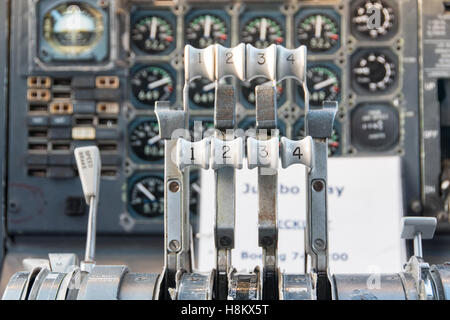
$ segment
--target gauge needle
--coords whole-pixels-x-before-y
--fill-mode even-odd
[[[152,145],[157,142],[161,140],[161,138],[158,134],[158,136],[156,136],[148,140],[148,145]]]
[[[262,18],[260,25],[260,40],[266,40],[267,32],[267,20],[264,18]]]
[[[150,39],[155,39],[158,25],[158,21],[156,17],[152,17],[151,25],[150,30]]]
[[[166,77],[159,80],[155,81],[151,83],[149,83],[148,87],[151,91],[152,90],[159,87],[171,82],[171,79],[168,77]]]
[[[314,90],[319,90],[328,86],[336,83],[336,79],[332,78],[328,78],[328,79],[318,83],[313,86]]]
[[[315,32],[315,36],[316,38],[320,38],[321,37],[322,29],[322,16],[318,15],[316,18]]]
[[[138,183],[137,186],[137,187],[146,197],[152,201],[155,201],[156,199],[156,198],[147,188],[146,189],[142,183]]]
[[[195,191],[199,194],[201,193],[201,189],[199,185],[196,183],[194,183],[191,185],[194,191]]]
[[[204,36],[205,38],[209,38],[211,33],[211,22],[212,24],[211,18],[208,14],[205,18],[204,31]]]
[[[213,82],[208,84],[204,86],[203,86],[202,90],[205,92],[209,91],[215,88],[215,83]]]

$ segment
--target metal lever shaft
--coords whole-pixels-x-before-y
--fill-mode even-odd
[[[311,263],[312,271],[317,274],[317,296],[319,300],[327,300],[331,299],[331,286],[328,277],[328,246],[327,209],[327,171],[328,149],[328,139],[332,133],[334,120],[337,110],[337,102],[325,101],[322,108],[307,110],[306,117],[306,134],[313,138],[315,154],[312,169],[308,171],[306,185],[308,206],[307,215],[307,227],[305,230],[305,252],[311,259]],[[305,266],[307,261],[305,258]]]
[[[96,229],[97,213],[100,181],[101,165],[100,153],[97,146],[76,148],[74,152],[78,170],[86,202],[89,206],[89,214],[87,230],[87,236],[85,254],[85,258],[81,265],[81,270],[84,271],[90,272],[95,264]]]
[[[277,211],[277,190],[278,178],[277,169],[269,167],[264,167],[258,166],[258,242],[263,251],[263,257],[262,298],[269,300],[279,300],[278,287],[278,258],[277,254],[278,238]],[[271,138],[278,138],[276,112],[276,91],[274,85],[260,85],[255,88],[256,98],[256,114],[257,140],[268,140]],[[276,158],[276,166],[278,166],[278,151],[274,154],[263,148],[257,152],[260,157],[271,158]],[[266,130],[272,130],[269,137]]]

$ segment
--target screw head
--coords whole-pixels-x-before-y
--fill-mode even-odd
[[[314,191],[319,192],[321,192],[322,191],[324,187],[324,183],[321,180],[317,180],[313,182],[313,187]]]
[[[178,192],[180,188],[180,184],[176,181],[173,181],[169,183],[169,190],[174,193]]]
[[[231,245],[231,239],[229,237],[225,236],[223,236],[222,238],[221,236],[219,243],[220,241],[220,245],[225,247]]]
[[[180,242],[177,240],[173,240],[169,242],[169,249],[172,251],[178,251],[180,248]]]
[[[325,241],[322,239],[316,239],[314,242],[315,247],[320,250],[326,249],[325,248]]]

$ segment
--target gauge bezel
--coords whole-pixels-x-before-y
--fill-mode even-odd
[[[126,196],[126,205],[127,211],[130,215],[132,217],[137,220],[141,220],[164,221],[164,213],[161,215],[150,217],[137,212],[134,210],[130,203],[131,197],[132,188],[138,181],[148,177],[154,177],[162,179],[164,186],[164,174],[162,171],[154,170],[150,170],[146,171],[142,171],[135,173],[127,179]]]
[[[239,22],[239,42],[246,43],[242,39],[242,32],[243,28],[247,25],[247,23],[256,18],[261,17],[266,17],[270,18],[274,20],[279,24],[283,31],[283,43],[279,44],[285,47],[287,34],[286,31],[286,20],[284,15],[280,13],[269,10],[267,11],[255,11],[247,11],[240,17]]]
[[[131,50],[138,56],[163,56],[168,55],[174,51],[176,47],[177,39],[177,31],[176,16],[169,11],[165,10],[142,10],[134,9],[130,14],[130,27],[129,42]],[[167,21],[171,25],[173,33],[174,40],[165,50],[158,53],[150,54],[142,50],[135,45],[131,38],[131,31],[136,23],[142,19],[149,16],[154,16],[159,17]]]
[[[129,139],[131,134],[133,130],[137,128],[140,124],[151,121],[158,122],[156,117],[140,116],[138,116],[129,123],[127,127],[127,136],[126,141],[128,153],[129,158],[135,163],[140,164],[150,164],[155,165],[164,163],[164,155],[161,160],[153,161],[145,160],[139,157],[133,150]]]
[[[361,96],[374,96],[378,95],[381,96],[390,95],[398,89],[400,78],[400,72],[401,68],[399,64],[399,60],[398,55],[393,52],[390,48],[384,47],[361,47],[353,53],[350,59],[349,68],[348,72],[351,79],[351,88],[357,93]],[[356,77],[353,76],[353,70],[356,63],[358,61],[365,55],[366,55],[372,52],[379,54],[383,54],[391,60],[391,63],[394,63],[396,67],[396,74],[394,79],[390,86],[386,90],[382,91],[378,91],[372,92],[363,87],[356,82]]]
[[[391,39],[397,35],[399,31],[399,7],[395,1],[386,0],[382,0],[392,8],[394,12],[395,16],[395,20],[393,26],[387,34],[379,36],[375,38],[371,38],[371,37],[360,32],[355,29],[355,25],[351,22],[354,16],[353,14],[356,9],[364,3],[368,0],[354,0],[349,7],[349,28],[350,32],[357,40],[362,41],[379,42],[383,41],[387,41]]]
[[[361,153],[366,153],[387,152],[393,150],[400,143],[401,133],[400,111],[389,102],[385,101],[376,102],[362,102],[356,105],[350,112],[348,127],[350,131],[350,142],[353,147]],[[394,139],[387,144],[382,146],[376,147],[365,146],[358,142],[353,129],[354,119],[355,114],[358,110],[371,107],[381,107],[387,109],[393,110],[396,123],[396,125],[394,125],[394,129],[396,129],[396,134]]]
[[[170,96],[169,103],[173,104],[176,100],[177,74],[173,68],[169,64],[165,63],[157,63],[141,64],[141,63],[133,66],[130,70],[128,81],[129,97],[132,104],[136,109],[143,110],[154,110],[154,106],[144,104],[137,99],[134,95],[132,91],[132,87],[131,80],[137,72],[144,68],[149,67],[159,67],[163,69],[171,75],[174,90]]]
[[[319,14],[326,15],[330,17],[336,25],[338,32],[339,38],[337,42],[333,47],[325,51],[319,52],[311,51],[308,47],[308,55],[328,55],[333,54],[341,48],[342,30],[341,15],[334,9],[330,7],[322,7],[319,9],[310,7],[310,8],[305,7],[305,8],[300,10],[296,15],[294,19],[294,26],[293,30],[294,42],[296,47],[302,45],[299,40],[297,36],[298,29],[299,25],[303,20],[312,15]]]
[[[202,15],[209,14],[217,16],[223,20],[226,26],[227,30],[227,38],[223,45],[223,46],[227,47],[231,47],[231,17],[222,10],[218,9],[205,9],[191,8],[184,18],[184,26],[185,30],[183,32],[183,39],[185,44],[190,44],[186,40],[186,33],[187,27],[191,22],[195,18]]]
[[[340,143],[339,146],[336,150],[334,154],[328,156],[330,157],[334,157],[341,156],[342,154],[342,145],[344,137],[343,134],[343,126],[339,119],[335,118],[333,125],[333,129],[336,130],[337,135],[341,138],[339,139]],[[297,134],[299,130],[304,129],[305,124],[304,123],[304,116],[301,116],[295,123],[292,128],[292,139],[296,140],[298,139]]]
[[[110,35],[111,31],[109,10],[110,6],[109,4],[104,7],[98,6],[98,1],[90,0],[75,0],[71,1],[63,0],[40,0],[36,6],[36,17],[37,21],[36,40],[37,43],[36,48],[36,54],[39,59],[46,63],[57,63],[62,64],[83,62],[92,63],[96,63],[103,62],[109,58],[110,54]],[[73,56],[59,52],[47,41],[42,33],[43,31],[44,18],[50,10],[52,10],[68,2],[78,4],[89,6],[101,13],[104,31],[97,42],[93,45],[91,49],[78,55]]]
[[[342,98],[342,71],[337,65],[330,61],[319,61],[309,62],[308,60],[307,69],[307,73],[310,68],[317,67],[325,67],[331,70],[337,77],[339,82],[340,88],[340,90],[337,96],[337,101],[339,104]],[[299,90],[300,83],[296,82],[295,83],[295,94],[297,103],[303,110],[305,107],[304,97],[300,95]]]

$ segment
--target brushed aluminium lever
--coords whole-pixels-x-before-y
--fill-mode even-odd
[[[317,298],[321,300],[327,300],[331,299],[331,286],[328,276],[328,251],[329,247],[328,243],[327,184],[328,137],[331,137],[333,125],[337,109],[337,102],[325,101],[322,107],[313,109],[306,110],[305,125],[306,123],[306,134],[313,138],[315,154],[312,169],[308,171],[306,184],[308,209],[307,210],[307,227],[305,230],[305,252],[311,259],[311,263],[312,271],[317,274]],[[308,260],[305,259],[305,266]]]

